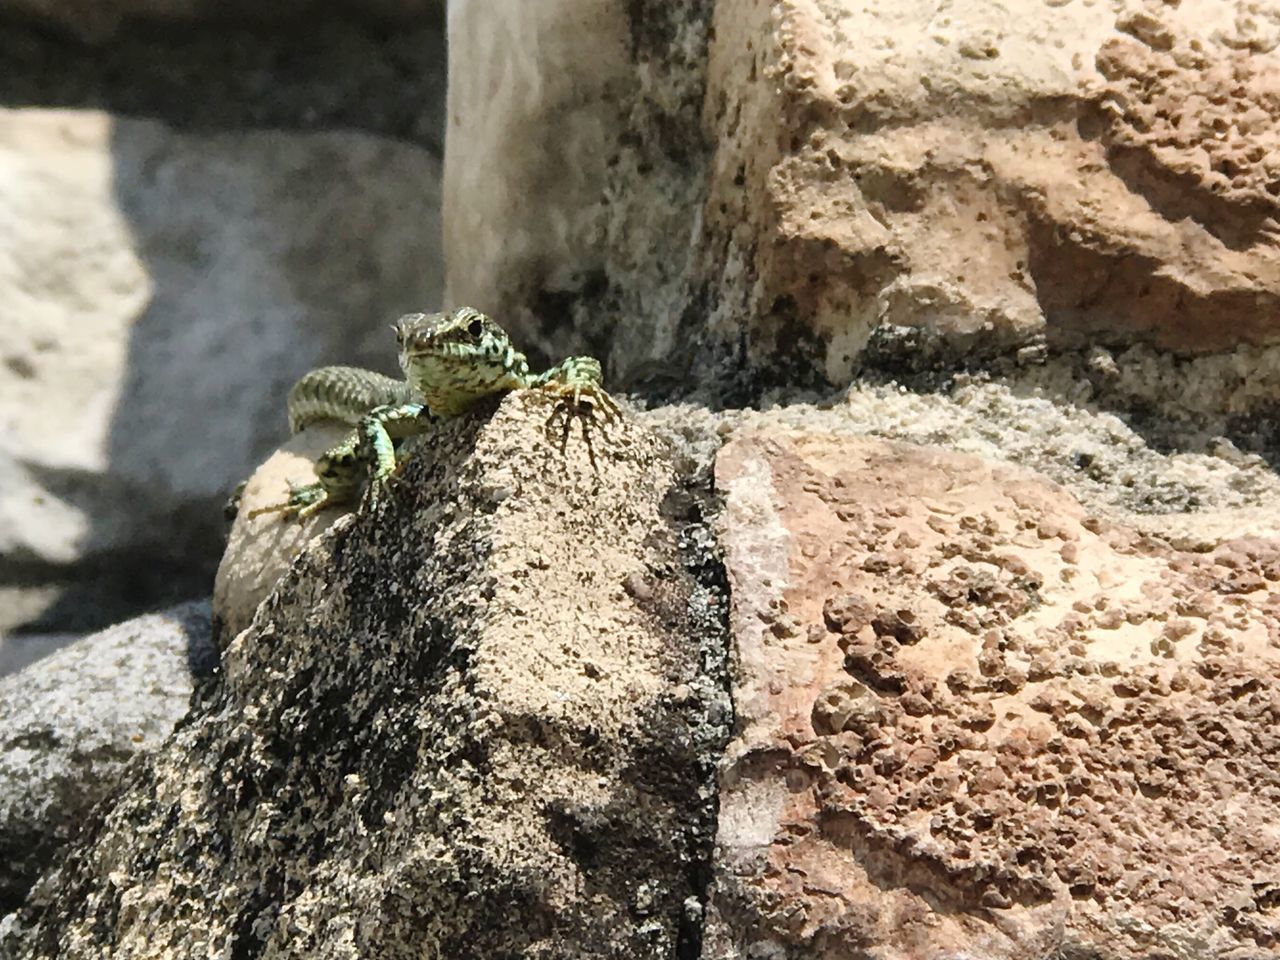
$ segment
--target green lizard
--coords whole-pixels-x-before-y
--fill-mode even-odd
[[[368,370],[339,366],[318,368],[304,375],[289,392],[288,409],[291,433],[319,420],[337,420],[357,427],[348,437],[316,460],[317,483],[292,485],[288,501],[252,511],[250,517],[273,512],[298,515],[299,520],[327,506],[352,502],[367,483],[369,499],[376,501],[384,485],[396,470],[396,441],[424,431],[433,420],[461,415],[482,398],[511,389],[539,388],[572,402],[576,411],[583,400],[601,408],[606,419],[618,415],[618,406],[603,389],[601,364],[591,357],[570,357],[542,374],[531,374],[526,356],[516,350],[505,331],[489,317],[473,308],[463,307],[448,313],[407,314],[392,325],[399,345],[399,361],[406,378],[403,382]]]

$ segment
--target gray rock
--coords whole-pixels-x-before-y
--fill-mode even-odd
[[[25,957],[259,956],[323,958],[457,956],[648,958],[697,955],[714,827],[714,761],[727,735],[729,713],[723,668],[725,598],[703,571],[713,565],[698,547],[698,511],[683,500],[660,441],[632,421],[594,426],[587,441],[548,398],[527,391],[502,400],[491,420],[471,416],[446,423],[422,444],[431,454],[410,459],[387,503],[341,518],[306,548],[223,656],[222,668],[165,746],[134,763],[112,805],[97,808],[66,855],[0,929],[0,954]]]
[[[83,634],[73,633],[0,635],[0,677],[8,676],[82,638]]]
[[[91,111],[0,111],[0,206],[17,211],[0,237],[0,272],[0,539],[2,577],[36,592],[73,583],[78,594],[37,618],[42,632],[81,630],[207,590],[223,538],[221,502],[287,432],[283,399],[292,380],[316,364],[340,361],[395,369],[385,324],[404,310],[433,307],[439,302],[438,159],[430,150],[353,132],[195,132]],[[30,603],[17,602],[0,613],[0,632],[16,625],[9,608],[30,623]]]
[[[217,661],[211,642],[209,604],[200,600],[128,621],[83,639],[0,680],[0,908],[13,909],[56,852],[85,820],[91,807],[114,788],[129,759],[159,746],[187,710],[195,679],[210,674]]]

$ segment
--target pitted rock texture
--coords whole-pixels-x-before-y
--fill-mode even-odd
[[[545,395],[522,391],[483,413],[450,421],[421,443],[386,504],[342,518],[308,547],[228,651],[217,679],[163,749],[135,765],[112,803],[99,808],[79,841],[0,932],[0,955],[26,957],[158,957],[696,956],[712,827],[710,772],[721,745],[725,690],[707,679],[700,644],[725,642],[694,627],[716,602],[692,603],[701,590],[686,571],[680,510],[669,503],[673,474],[658,440],[628,419],[582,433]]]
[[[1106,0],[867,4],[850,0],[723,0],[684,4],[611,0],[561,0],[537,5],[537,22],[550,33],[590,28],[590,55],[570,56],[510,25],[529,5],[512,1],[468,7],[450,26],[456,74],[446,161],[447,286],[456,300],[478,299],[502,315],[521,316],[551,352],[569,338],[567,317],[583,339],[597,337],[619,379],[669,390],[714,373],[752,371],[737,387],[748,393],[766,384],[846,383],[864,362],[893,366],[898,330],[923,329],[946,344],[948,368],[959,355],[982,357],[1046,340],[1056,349],[1147,344],[1193,355],[1276,344],[1280,334],[1280,169],[1276,162],[1280,91],[1280,6],[1248,0]],[[534,152],[501,150],[504,136],[534,129],[551,148]]]
[[[113,790],[129,759],[160,746],[187,711],[193,688],[213,671],[218,658],[211,642],[209,604],[202,600],[131,620],[80,640],[0,680],[0,915],[16,907],[61,846],[73,836],[94,805]]]
[[[1187,552],[1083,510],[1065,491],[1028,472],[933,448],[777,429],[741,433],[721,451],[715,471],[725,503],[721,524],[738,660],[734,691],[739,727],[724,760],[715,883],[706,957],[1017,958],[1048,956],[1169,957],[1271,956],[1280,948],[1280,842],[1270,824],[1280,793],[1280,540],[1240,536],[1209,552]]]
[[[1207,47],[1169,10],[1132,8],[1116,20],[1118,35],[1102,44],[1095,65],[1108,82],[1103,107],[1109,117],[1104,138],[1120,173],[1149,184],[1151,205],[1182,204],[1166,213],[1191,217],[1233,248],[1246,248],[1258,242],[1267,217],[1275,216],[1280,197],[1280,68],[1274,50],[1280,38],[1280,11],[1252,3],[1252,11],[1238,4],[1235,12],[1243,14],[1228,28],[1220,23],[1214,47]]]

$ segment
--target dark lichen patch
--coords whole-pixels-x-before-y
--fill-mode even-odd
[[[705,93],[706,53],[714,0],[695,0],[680,4],[665,3],[660,0],[625,0],[632,60],[639,65],[662,63],[666,85],[681,94],[674,99],[651,97],[644,99],[644,109],[637,118],[646,121],[647,136],[635,136],[635,142],[646,142],[669,161],[681,166],[689,165],[707,150],[706,138],[699,122],[699,108]]]
[[[8,930],[4,948],[35,957],[126,956],[163,941],[178,956],[212,948],[233,955],[340,956],[346,942],[362,955],[395,956],[430,945],[456,955],[696,956],[698,902],[705,897],[715,813],[707,790],[727,722],[723,679],[724,587],[712,588],[696,571],[713,568],[700,518],[671,522],[661,510],[674,478],[656,440],[625,420],[599,432],[593,461],[575,433],[563,450],[542,429],[556,402],[532,392],[507,398],[493,414],[446,424],[407,462],[392,499],[340,521],[310,545],[227,653],[187,721],[90,819],[81,838]],[[643,569],[663,576],[659,606],[648,612],[618,584]]]

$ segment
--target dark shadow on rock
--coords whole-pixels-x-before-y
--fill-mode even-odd
[[[63,631],[73,638],[139,613],[208,594],[223,539],[221,515],[201,505],[158,498],[142,484],[128,482],[117,474],[102,475],[88,471],[49,468],[26,462],[23,467],[49,494],[74,505],[106,516],[113,524],[92,529],[82,543],[80,558],[75,563],[57,564],[34,556],[12,555],[0,559],[0,582],[16,587],[56,584],[60,589],[56,600],[35,618],[10,631],[15,638]],[[126,519],[131,533],[125,547],[113,547],[121,533],[114,520]]]
[[[181,131],[270,129],[300,131],[348,129],[415,143],[440,155],[443,149],[445,60],[442,17],[417,24],[380,25],[320,14],[272,23],[134,23],[125,28],[105,46],[87,46],[63,35],[0,17],[0,106],[99,109],[116,115],[155,119]]]

